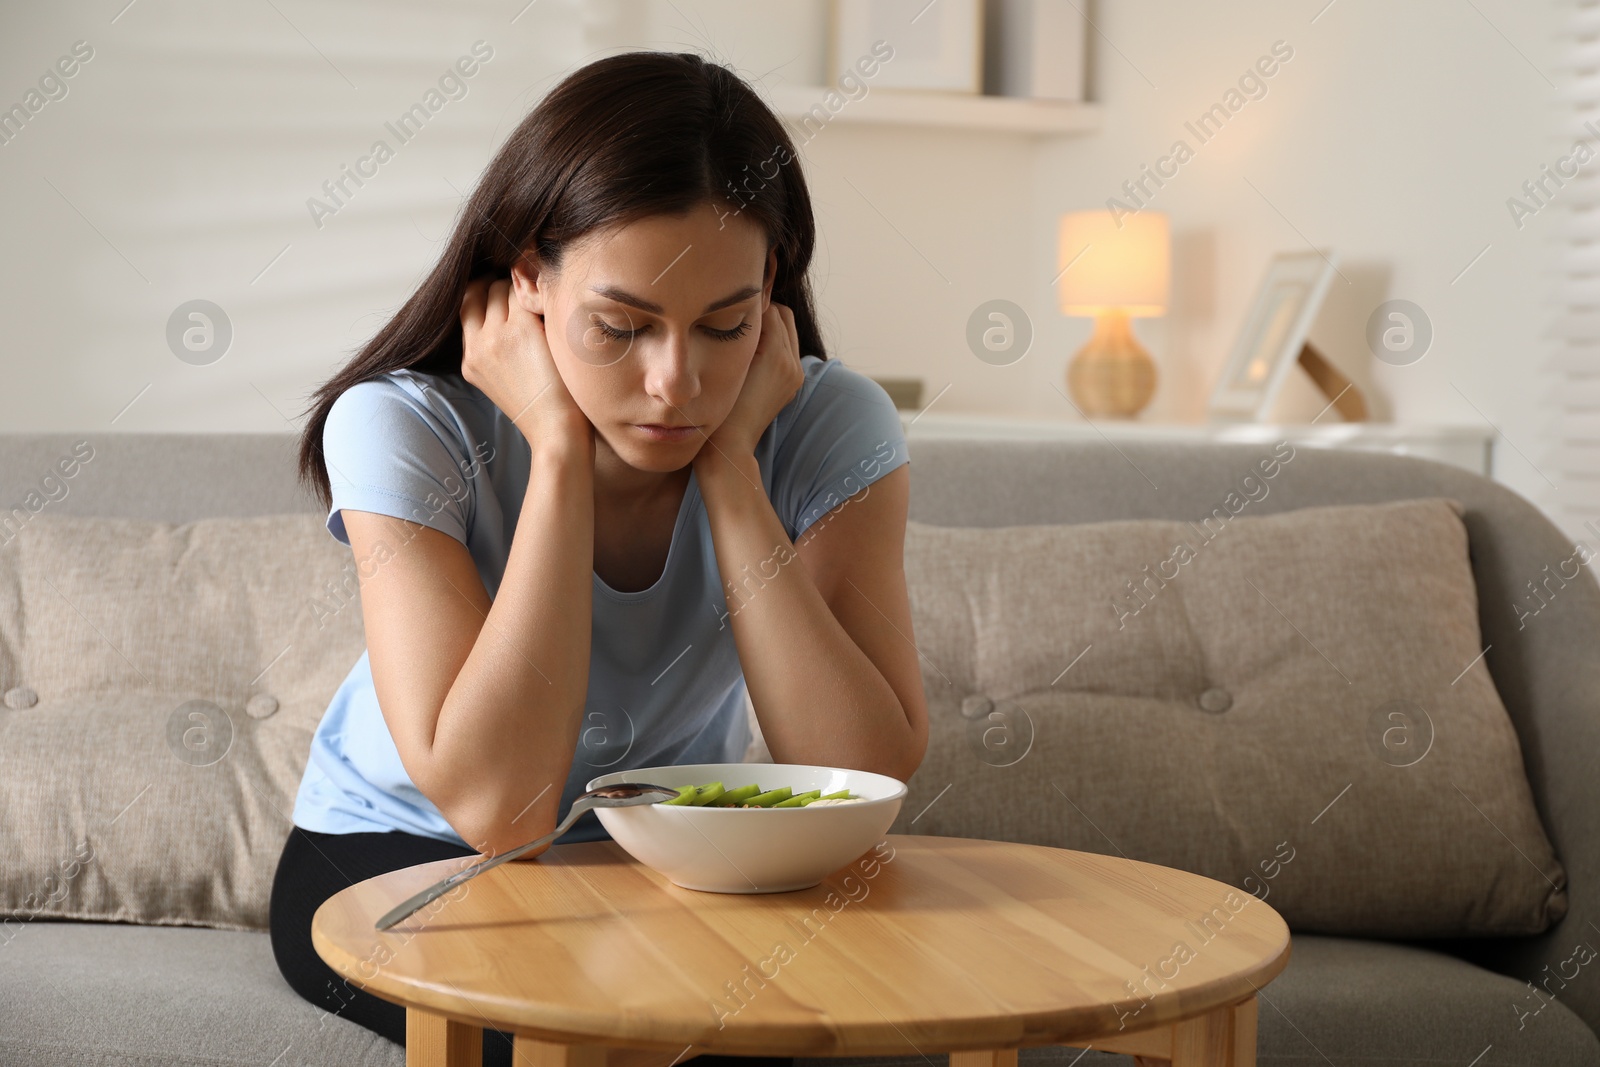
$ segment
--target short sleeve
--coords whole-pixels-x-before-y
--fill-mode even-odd
[[[467,543],[471,507],[470,482],[463,474],[468,468],[463,444],[431,407],[392,379],[381,378],[360,382],[343,392],[330,408],[323,430],[323,452],[329,475],[332,503],[326,524],[331,535],[343,544],[350,545],[341,511],[345,508],[394,516],[436,529]]]
[[[800,405],[778,448],[773,494],[792,539],[797,539],[813,522],[876,480],[910,460],[898,409],[884,388],[869,377],[836,360],[819,360],[807,356],[803,362],[814,363],[799,397]]]

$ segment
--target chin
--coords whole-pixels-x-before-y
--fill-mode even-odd
[[[699,451],[691,445],[675,447],[658,445],[653,452],[639,452],[623,456],[624,461],[630,466],[638,470],[664,474],[681,470],[690,464]]]
[[[706,438],[697,434],[693,438],[678,442],[652,441],[626,426],[619,429],[625,438],[622,448],[614,438],[607,438],[613,452],[629,466],[642,471],[665,473],[680,470],[689,464],[705,445]]]

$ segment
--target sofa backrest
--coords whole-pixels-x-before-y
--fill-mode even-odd
[[[1301,446],[1279,476],[1253,490],[1240,484],[1274,447],[1267,445],[912,439],[910,518],[948,526],[996,526],[1147,518],[1192,519],[1210,514],[1230,491],[1252,496],[1252,515],[1312,506],[1445,495],[1464,503],[1486,661],[1519,735],[1537,806],[1569,875],[1570,912],[1563,922],[1541,937],[1463,947],[1501,970],[1530,974],[1563,956],[1591,920],[1600,925],[1600,818],[1600,778],[1590,766],[1600,747],[1600,588],[1585,567],[1574,581],[1556,574],[1574,558],[1574,547],[1535,506],[1497,482],[1455,467],[1414,457]],[[119,516],[183,522],[214,515],[249,516],[322,509],[294,480],[296,438],[290,434],[81,434],[0,434],[0,549],[35,512]],[[1593,1026],[1600,1027],[1600,986],[1590,983],[1567,1000]],[[64,464],[84,451],[86,441],[93,458]]]
[[[295,484],[297,437],[291,434],[112,434],[88,432],[73,434],[0,434],[0,544],[9,543],[32,512],[187,522],[210,516],[251,516],[319,510],[313,497]]]
[[[1432,496],[1451,497],[1463,503],[1487,666],[1516,728],[1538,811],[1568,874],[1569,914],[1539,937],[1457,942],[1451,949],[1504,973],[1536,981],[1546,965],[1556,971],[1578,943],[1600,944],[1600,834],[1600,778],[1593,765],[1600,748],[1600,586],[1588,566],[1573,567],[1591,556],[1590,545],[1580,555],[1555,525],[1525,498],[1486,477],[1436,461],[1392,454],[1298,446],[1293,459],[1269,484],[1268,494],[1250,503],[1250,513],[1258,515],[1320,505],[1370,503]],[[931,525],[970,526],[1095,522],[1113,519],[1195,519],[1210,514],[1229,492],[1252,496],[1240,484],[1273,445],[949,440],[911,441],[911,518]],[[1600,1031],[1600,983],[1570,984],[1559,994],[1591,1027]]]

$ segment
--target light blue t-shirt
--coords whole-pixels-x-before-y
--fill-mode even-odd
[[[591,658],[584,722],[559,805],[558,820],[598,774],[647,766],[740,761],[751,739],[745,710],[746,692],[703,498],[691,475],[677,518],[664,571],[651,588],[618,592],[593,575]],[[322,435],[333,499],[326,528],[348,546],[342,507],[405,518],[445,533],[465,543],[492,599],[503,574],[530,473],[530,448],[519,430],[482,392],[459,376],[400,370],[357,384],[340,395],[331,408]],[[802,389],[765,430],[756,451],[764,488],[791,541],[843,500],[909,460],[899,414],[881,385],[838,361],[804,355]],[[397,830],[467,845],[409,779],[378,706],[368,655],[365,651],[334,695],[316,731],[291,817],[297,827],[329,833]],[[564,843],[608,838],[591,810],[560,839]]]

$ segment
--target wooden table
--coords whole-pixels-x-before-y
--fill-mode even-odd
[[[337,971],[376,995],[407,1006],[407,1065],[477,1067],[483,1027],[515,1032],[517,1052],[541,1067],[661,1067],[702,1053],[803,1056],[950,1054],[951,1067],[1015,1067],[1018,1047],[1065,1044],[1121,1052],[1185,1067],[1249,1067],[1255,1063],[1256,991],[1287,966],[1290,931],[1274,909],[1248,893],[1197,875],[1117,857],[987,840],[893,834],[814,888],[780,894],[726,895],[681,889],[607,841],[553,847],[532,861],[509,862],[464,884],[387,932],[374,931],[375,918],[470,861],[458,858],[418,865],[357,883],[325,901],[313,916],[314,948]]]

